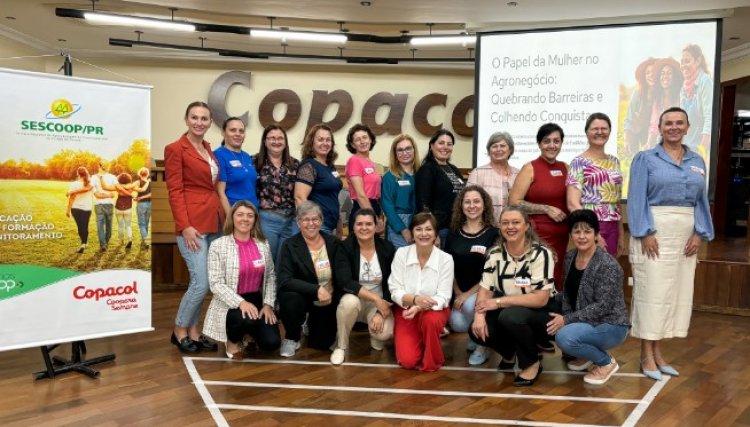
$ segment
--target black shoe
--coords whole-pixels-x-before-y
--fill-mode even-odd
[[[536,382],[543,370],[540,360],[539,368],[537,373],[533,379],[526,379],[517,374],[514,380],[513,385],[519,387],[532,386]]]
[[[516,362],[516,358],[515,357],[510,361],[505,361],[505,360],[501,358],[501,361],[497,369],[500,370],[512,370],[515,366]]]
[[[208,340],[205,336],[201,335],[198,340],[191,340],[196,346],[199,351],[210,351],[214,352],[218,350],[218,345]]]
[[[541,342],[537,344],[538,347],[542,352],[553,353],[555,352],[555,347],[553,343],[549,340],[543,342]]]
[[[190,353],[188,354],[196,353],[199,351],[198,347],[195,342],[190,339],[189,337],[185,337],[178,341],[174,333],[172,333],[171,338],[171,343],[176,346],[177,346],[179,350],[183,353]]]

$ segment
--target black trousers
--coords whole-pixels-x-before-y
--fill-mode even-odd
[[[91,216],[91,211],[83,210],[75,208],[72,208],[71,211],[72,216],[75,221],[77,227],[78,233],[80,239],[82,244],[87,244],[88,236],[89,221]]]
[[[259,349],[263,351],[271,351],[280,348],[280,332],[277,324],[270,325],[266,323],[265,318],[251,319],[248,317],[243,318],[242,312],[238,308],[228,310],[226,320],[226,327],[227,337],[230,342],[237,343],[241,341],[246,334],[251,335],[257,344]],[[262,296],[260,292],[241,294],[244,299],[257,307],[259,311],[263,307]]]
[[[309,312],[308,323],[309,334],[308,339],[308,346],[315,349],[327,351],[336,339],[337,326],[336,319],[336,310],[339,299],[336,295],[330,305],[319,307],[312,303],[316,300],[296,292],[283,292],[279,294],[280,314],[285,330],[285,338],[294,341],[299,341],[301,337],[301,329],[307,315]]]
[[[470,338],[477,343],[494,349],[506,360],[511,360],[517,354],[519,367],[524,369],[541,360],[541,355],[537,344],[546,342],[553,338],[546,333],[546,325],[551,319],[547,307],[536,309],[521,307],[508,307],[487,312],[486,318],[489,334],[488,340],[483,341],[474,335],[470,328],[469,332]]]

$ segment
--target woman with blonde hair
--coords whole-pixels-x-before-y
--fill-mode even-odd
[[[387,222],[387,239],[397,248],[411,244],[413,240],[409,227],[411,219],[416,212],[415,185],[415,180],[414,176],[419,167],[418,162],[418,151],[413,138],[407,134],[401,134],[394,139],[390,149],[389,169],[382,178],[381,203]]]
[[[225,342],[226,354],[228,358],[241,359],[244,355],[239,345],[246,334],[252,336],[261,351],[272,351],[280,346],[280,337],[276,315],[273,309],[276,302],[276,289],[274,265],[270,248],[262,232],[257,208],[250,201],[242,200],[233,204],[224,226],[224,235],[213,242],[209,250],[208,261],[208,270],[210,287],[213,297],[208,309],[204,324],[203,333],[214,340]]]

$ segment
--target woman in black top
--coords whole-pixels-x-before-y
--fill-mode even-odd
[[[453,298],[449,323],[454,332],[468,332],[474,317],[474,307],[482,276],[487,250],[494,245],[498,237],[498,231],[494,224],[494,215],[491,197],[482,187],[471,185],[461,190],[454,203],[451,225],[451,231],[446,240],[444,251],[453,256],[454,266]],[[484,363],[490,355],[490,348],[479,345],[470,340],[466,349],[473,352],[469,358],[469,365],[479,365]]]
[[[457,194],[464,187],[465,183],[461,174],[457,167],[449,162],[453,149],[455,139],[452,133],[445,129],[439,129],[431,138],[429,142],[429,149],[415,178],[417,211],[430,211],[436,217],[438,224],[438,234],[441,250],[444,246],[449,230],[449,226],[453,204]]]

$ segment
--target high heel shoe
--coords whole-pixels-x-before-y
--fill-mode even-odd
[[[679,372],[670,365],[658,365],[657,363],[657,367],[660,372],[667,375],[675,377],[679,376]]]
[[[533,379],[528,379],[524,378],[519,375],[516,376],[514,380],[513,385],[519,387],[532,386],[536,382],[543,370],[542,364],[540,360],[538,370],[536,374]]]
[[[659,370],[648,370],[644,369],[643,364],[644,360],[641,360],[640,364],[640,368],[642,372],[646,377],[657,381],[661,381],[663,379],[662,372]]]

